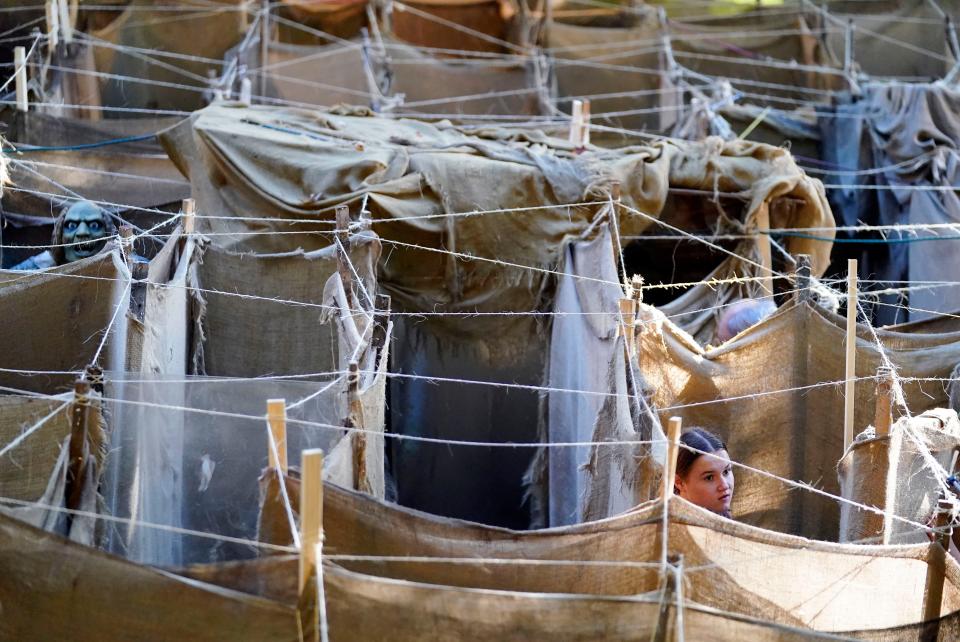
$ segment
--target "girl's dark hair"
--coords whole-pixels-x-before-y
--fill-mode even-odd
[[[681,478],[685,477],[696,460],[704,453],[712,453],[722,450],[726,450],[726,444],[715,434],[703,428],[695,427],[682,433],[680,437],[680,443],[701,452],[696,452],[680,447],[678,452],[676,472]]]

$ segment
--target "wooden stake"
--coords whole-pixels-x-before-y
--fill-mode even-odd
[[[886,366],[881,366],[877,372],[876,401],[874,425],[877,437],[889,435],[892,422],[892,401],[893,373],[892,369]]]
[[[85,479],[84,475],[86,460],[89,450],[87,442],[91,387],[88,381],[79,380],[74,383],[74,400],[70,411],[71,431],[69,445],[69,453],[66,494],[66,507],[70,509],[76,509],[80,508]]]
[[[581,130],[579,139],[580,143],[579,147],[584,148],[590,144],[590,130],[591,108],[589,99],[583,100],[582,115]]]
[[[336,229],[335,237],[339,244],[336,251],[338,272],[341,278],[349,306],[353,307],[352,293],[353,289],[353,278],[349,256],[350,246],[349,229],[350,219],[349,208],[344,205],[336,207]]]
[[[324,453],[320,448],[302,451],[301,466],[302,470],[300,508],[300,534],[301,544],[299,570],[299,593],[302,594],[308,582],[314,573],[318,563],[317,549],[322,540],[323,486],[323,463]]]
[[[287,436],[286,425],[286,408],[284,399],[268,399],[267,404],[267,409],[269,429],[276,447],[276,455],[274,449],[268,446],[268,465],[271,470],[279,468],[281,475],[286,475],[288,471]]]
[[[798,302],[805,302],[811,300],[812,268],[812,264],[810,255],[804,254],[797,255],[796,282],[796,291],[794,299]]]
[[[583,112],[583,103],[579,100],[573,100],[569,133],[568,139],[577,151],[582,147],[581,134],[582,136]]]
[[[769,209],[768,205],[765,201],[759,208],[756,215],[755,222],[757,230],[756,235],[756,242],[760,259],[760,263],[763,267],[760,283],[766,295],[774,295],[771,246],[769,234],[770,226]]]
[[[627,344],[627,348],[632,352],[631,340],[634,333],[634,323],[636,312],[636,301],[631,298],[620,298],[619,303],[620,322],[618,325],[617,336],[624,336],[628,339]]]
[[[353,458],[353,469],[354,489],[362,492],[371,493],[372,489],[369,480],[366,465],[366,448],[367,442],[366,435],[362,430],[366,427],[363,418],[363,409],[359,389],[360,384],[359,365],[357,361],[350,361],[347,381],[348,387],[348,416],[344,423],[346,427],[360,429],[351,434],[351,442]]]
[[[241,79],[239,97],[239,102],[246,106],[250,106],[252,103],[252,84],[250,78],[246,77]]]
[[[133,266],[133,250],[134,232],[132,226],[124,224],[120,227],[119,232],[121,248],[128,268],[132,274]]]
[[[58,0],[59,20],[61,34],[64,44],[70,44],[73,40],[73,23],[71,17],[70,7],[67,0]]]
[[[59,43],[59,4],[58,0],[47,0],[45,4],[46,13],[47,33],[48,45],[50,49],[56,48]]]
[[[183,233],[187,235],[194,234],[196,227],[196,205],[195,200],[191,198],[183,199],[181,208],[182,216],[182,223]]]
[[[377,294],[375,298],[375,308],[374,321],[375,325],[371,340],[371,346],[379,353],[386,344],[391,305],[391,297],[383,294]]]
[[[668,497],[673,496],[679,446],[679,440],[681,432],[682,422],[682,417],[671,417],[668,422],[668,426],[666,459],[663,468],[663,476],[661,484],[660,497],[664,502]]]
[[[19,46],[14,48],[14,53],[16,97],[17,110],[24,112],[28,112],[28,89],[26,59],[26,51],[24,46]]]
[[[858,291],[857,272],[857,259],[848,259],[847,323],[846,331],[845,405],[844,410],[844,449],[848,448],[853,441],[854,421],[855,388],[856,364],[856,331]]]

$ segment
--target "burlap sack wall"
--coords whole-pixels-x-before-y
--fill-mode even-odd
[[[41,371],[81,371],[92,362],[118,304],[126,308],[127,300],[121,298],[126,289],[127,270],[115,253],[108,252],[46,271],[34,272],[0,271],[0,308],[11,311],[0,325],[0,368]],[[71,374],[28,375],[0,371],[0,385],[42,393],[58,393],[71,386],[76,376]],[[123,314],[121,309],[111,337],[99,356],[99,365],[119,367],[123,363],[122,348],[125,344]]]
[[[942,486],[930,466],[937,465],[949,475],[953,452],[960,447],[960,426],[955,411],[938,408],[911,418],[903,417],[892,426],[890,435],[876,437],[872,432],[862,434],[847,450],[838,464],[838,476],[843,497],[865,505],[888,511],[893,515],[920,525],[932,523]],[[841,506],[840,542],[921,543],[928,541],[928,533],[916,526],[846,504]],[[924,449],[934,458],[936,465],[925,458]],[[912,434],[907,434],[908,424]]]
[[[843,452],[843,385],[815,385],[844,379],[844,319],[809,304],[790,305],[718,348],[703,348],[654,309],[643,306],[645,322],[639,339],[640,367],[663,419],[668,415],[682,416],[686,427],[704,426],[725,438],[732,459],[788,479],[809,482],[833,494],[840,494],[834,469]],[[737,519],[769,529],[827,540],[837,539],[839,511],[834,501],[790,488],[777,480],[737,470],[739,481],[734,497],[733,512]],[[949,377],[960,356],[957,334],[910,334],[876,330],[887,353],[902,377]],[[939,382],[905,381],[906,402],[914,414],[946,404],[946,392]],[[866,327],[858,327],[856,376],[873,377],[880,364],[879,353]],[[874,421],[874,380],[856,384],[855,432]]]
[[[20,445],[0,457],[0,496],[25,501],[37,501],[44,492],[60,453],[60,447],[63,441],[70,433],[69,408],[66,406],[45,422],[43,426],[22,441]],[[64,400],[31,398],[14,396],[0,396],[0,442],[5,446],[11,443],[21,435],[23,430],[31,428],[39,421],[64,404]]]

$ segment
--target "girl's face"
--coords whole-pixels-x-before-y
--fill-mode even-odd
[[[734,478],[729,456],[726,450],[719,450],[712,454],[699,456],[684,477],[676,476],[675,485],[678,495],[695,504],[726,517],[731,517],[730,509],[734,487]]]

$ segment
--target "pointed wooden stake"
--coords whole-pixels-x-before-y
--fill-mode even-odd
[[[682,417],[670,417],[668,424],[667,445],[666,458],[663,469],[663,477],[661,485],[660,499],[664,501],[673,494],[679,448],[679,442],[682,425]]]
[[[796,280],[796,291],[794,299],[798,302],[804,302],[809,301],[811,297],[812,273],[812,264],[810,255],[804,254],[797,255]]]
[[[196,227],[196,204],[195,200],[191,198],[183,199],[181,208],[182,214],[181,222],[182,222],[183,233],[187,235],[194,234]]]
[[[281,475],[286,475],[288,471],[288,464],[286,418],[286,405],[284,399],[269,399],[267,403],[269,429],[276,448],[276,454],[273,448],[268,446],[268,463],[270,470],[279,468]]]
[[[323,487],[323,465],[324,453],[320,448],[302,451],[301,466],[302,470],[300,508],[300,534],[301,544],[299,570],[299,593],[302,594],[308,582],[314,573],[318,563],[318,546],[322,541]]]
[[[856,332],[858,291],[857,272],[857,259],[849,259],[848,264],[847,322],[846,328],[845,404],[844,409],[844,451],[852,444],[854,436],[855,381],[856,371]]]

